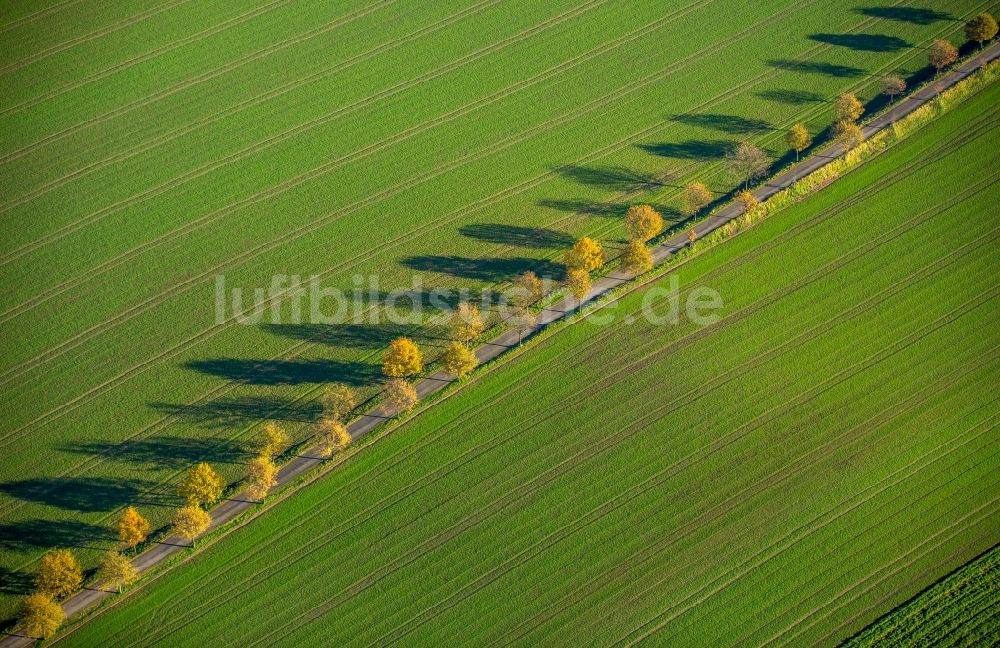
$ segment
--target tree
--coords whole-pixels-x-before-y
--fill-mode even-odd
[[[664,219],[651,205],[634,205],[629,208],[625,217],[625,227],[630,240],[637,240],[645,242],[658,235],[664,229]]]
[[[206,463],[202,462],[188,469],[187,475],[178,488],[178,492],[188,505],[210,505],[217,501],[221,498],[224,486],[222,480],[213,468]]]
[[[890,101],[894,101],[895,96],[902,94],[906,89],[906,81],[897,75],[887,75],[882,77],[881,82],[881,92],[889,97]]]
[[[383,365],[383,374],[389,377],[401,378],[414,375],[422,371],[424,362],[422,353],[414,342],[406,337],[401,337],[392,341],[382,357]]]
[[[687,236],[689,243],[693,244],[697,239],[697,232],[693,229],[692,229],[688,231]]]
[[[978,43],[981,49],[984,42],[992,39],[998,33],[998,24],[992,15],[985,13],[980,13],[967,22],[964,28],[967,39]]]
[[[247,487],[247,492],[248,496],[255,500],[263,500],[272,487],[278,484],[276,479],[277,469],[269,455],[261,455],[250,462],[248,466]]]
[[[570,268],[577,268],[589,272],[600,268],[604,262],[604,256],[603,249],[600,243],[588,237],[583,237],[577,241],[571,249],[565,256],[566,265]]]
[[[760,203],[760,201],[751,191],[741,191],[737,196],[743,207],[743,214],[749,214],[754,212]]]
[[[278,423],[271,421],[267,421],[262,428],[257,441],[256,446],[259,455],[264,456],[271,457],[279,455],[285,450],[290,442],[289,436]]]
[[[113,550],[107,552],[99,565],[97,574],[110,588],[115,589],[120,593],[123,589],[137,580],[138,575],[134,567],[127,557]]]
[[[864,139],[864,133],[860,126],[851,121],[840,121],[835,124],[833,128],[833,137],[847,152],[861,143]]]
[[[414,386],[410,383],[403,379],[397,378],[389,382],[385,389],[385,393],[386,401],[392,410],[398,414],[408,412],[419,401],[419,397]]]
[[[854,122],[863,114],[864,110],[863,104],[860,101],[853,93],[843,93],[837,99],[834,106],[835,112],[835,121],[845,121]]]
[[[358,400],[356,392],[348,386],[342,383],[335,383],[327,388],[321,397],[321,404],[323,408],[324,417],[338,421],[345,421],[357,406]]]
[[[577,268],[571,268],[567,273],[567,284],[570,292],[580,305],[592,287],[590,275],[584,270]]]
[[[747,141],[743,141],[726,154],[726,164],[731,174],[741,181],[745,190],[751,181],[764,175],[770,166],[772,160],[763,150]]]
[[[641,241],[636,240],[629,243],[625,249],[621,257],[623,269],[636,275],[646,272],[653,267],[653,255],[646,245]]]
[[[812,142],[811,137],[805,125],[801,123],[795,123],[786,134],[785,139],[787,145],[795,151],[797,161],[798,161],[800,153],[810,146]]]
[[[35,638],[48,638],[52,636],[62,623],[64,619],[64,614],[60,605],[54,601],[50,595],[40,592],[29,595],[22,599],[19,606],[17,628],[21,634]]]
[[[933,42],[928,54],[928,60],[938,73],[944,68],[950,65],[956,61],[958,57],[958,50],[950,41],[938,39]]]
[[[526,307],[533,303],[538,301],[543,296],[543,288],[542,283],[535,273],[531,271],[527,271],[519,276],[515,281],[512,290],[512,304],[517,307]]]
[[[681,200],[681,211],[682,215],[689,217],[695,214],[711,202],[712,198],[712,193],[703,183],[697,182],[690,182],[685,188],[682,193]]]
[[[443,367],[448,373],[458,377],[462,377],[476,367],[478,361],[473,351],[468,348],[459,342],[452,342],[446,348],[441,357]]]
[[[42,558],[37,567],[35,582],[38,591],[56,598],[70,594],[79,588],[82,581],[82,571],[79,563],[75,557],[69,550],[61,549],[50,549]]]
[[[150,530],[151,526],[148,520],[143,517],[133,506],[127,507],[119,521],[118,528],[119,539],[122,545],[126,548],[133,548],[145,540]]]
[[[352,439],[345,425],[336,419],[330,418],[326,418],[319,421],[316,439],[317,449],[324,456],[328,456],[347,447],[351,443]]]
[[[193,547],[195,538],[205,532],[211,523],[211,515],[196,504],[190,504],[181,508],[175,512],[172,522],[172,529],[175,534],[187,540]]]
[[[538,321],[537,314],[525,308],[516,308],[511,311],[509,319],[510,324],[518,333],[518,344],[521,343],[524,334],[528,332],[536,326]]]
[[[452,318],[452,338],[459,341],[467,344],[481,335],[486,328],[481,316],[479,308],[473,304],[462,302],[458,306],[454,312]]]

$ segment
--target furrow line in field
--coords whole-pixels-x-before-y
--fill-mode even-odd
[[[292,0],[272,0],[268,3],[223,21],[189,36],[179,39],[92,73],[82,78],[16,105],[0,110],[0,118],[31,108],[61,95],[112,75],[116,73],[187,45],[194,43],[260,16],[282,5],[288,4]],[[11,204],[0,206],[0,213],[7,210]]]
[[[683,471],[671,472],[666,468],[644,480],[634,488],[630,489],[554,531],[483,575],[450,594],[447,598],[434,604],[395,629],[373,641],[371,645],[385,645],[394,643],[445,611],[456,606],[488,586],[506,574],[538,557],[551,547],[662,484]],[[854,432],[865,429],[862,425],[858,425],[806,453],[714,506],[689,524],[698,529],[728,514],[744,501],[792,477],[836,452],[841,447],[833,445]],[[883,425],[906,413],[916,405],[905,406],[901,403],[899,408],[894,406],[869,419],[867,423],[882,415],[886,418],[878,424]],[[943,379],[925,386],[921,391],[936,394],[951,385]],[[825,452],[805,462],[809,456],[825,448]],[[931,391],[930,387],[944,384],[943,388]]]
[[[29,22],[33,22],[39,19],[53,14],[73,5],[78,4],[84,0],[65,0],[44,8],[0,26],[0,34],[9,31]]]
[[[450,163],[387,189],[354,205],[338,210],[318,221],[314,221],[226,262],[234,264],[251,254],[255,256],[284,244],[290,239],[299,237],[325,225],[331,220],[341,215],[346,210],[372,204],[371,200],[383,200],[398,194],[413,186],[420,184],[466,162],[465,156]],[[234,319],[230,319],[220,325],[216,325],[173,346],[140,364],[136,365],[115,377],[91,389],[54,410],[45,414],[0,439],[0,443],[13,434],[17,434],[26,428],[37,424],[73,405],[91,394],[127,377],[165,357],[172,355],[193,343],[217,331]],[[525,183],[505,189],[488,198],[475,202],[465,208],[464,213],[468,214],[470,209],[477,210],[502,199],[512,192],[522,190]],[[660,127],[655,125],[580,159],[581,163],[615,148],[623,146]],[[177,286],[169,291],[171,296],[181,293],[189,287],[186,282]],[[119,319],[155,299],[151,299],[134,307],[124,314],[119,314]],[[540,182],[541,178],[553,175],[554,171],[543,174],[530,182]],[[206,278],[223,268],[217,266],[205,274]],[[486,156],[491,151],[480,151],[470,156]],[[322,278],[337,268],[315,275]],[[506,142],[501,146],[508,147],[518,142]],[[534,134],[528,133],[518,139],[525,139]],[[458,218],[462,210],[456,210],[454,218]],[[815,0],[803,0],[802,4],[815,2]],[[407,237],[413,236],[415,232],[409,231]]]
[[[219,67],[173,85],[160,91],[51,134],[0,157],[0,165],[21,158],[39,148],[60,140],[72,134],[175,94],[184,90],[232,71],[250,62],[264,58],[275,52],[282,50],[333,30],[363,17],[398,0],[379,0],[373,4],[337,18],[317,28],[281,42],[271,45]]]
[[[98,39],[139,23],[147,19],[186,3],[191,0],[170,0],[163,4],[139,13],[85,35],[73,38],[57,45],[52,46],[0,68],[0,76],[24,68],[56,54],[72,48],[78,45]]]

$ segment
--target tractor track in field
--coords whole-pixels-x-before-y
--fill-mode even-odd
[[[638,492],[631,488],[614,499],[625,497],[624,502],[612,505],[615,500],[610,500],[577,519],[550,533],[537,542],[460,589],[386,634],[374,640],[371,644],[386,645],[394,643],[443,612],[460,604],[511,571],[541,555],[552,546],[595,522],[681,473],[686,467],[664,476],[662,471],[651,476],[640,483]],[[790,478],[841,450],[843,445],[832,445],[853,432],[863,429],[863,423],[827,441],[821,446],[813,449],[716,505],[688,524],[702,520],[691,533],[728,514],[745,501],[741,497],[747,500]],[[879,414],[890,414],[880,425],[892,421],[913,408],[908,408],[898,411],[888,408]],[[795,470],[790,469],[824,447],[829,446],[828,450]],[[584,522],[583,518],[595,516]],[[929,385],[921,391],[928,391]],[[933,394],[944,390],[935,390]],[[870,418],[867,423],[879,415]],[[521,559],[527,553],[527,559]]]
[[[101,28],[93,32],[67,40],[60,44],[54,45],[0,68],[0,76],[19,70],[81,44],[89,42],[111,34],[144,21],[159,14],[189,2],[191,0],[171,0],[157,6]]]
[[[19,27],[26,23],[33,22],[39,19],[53,14],[73,5],[78,4],[84,0],[63,0],[63,1],[32,13],[0,26],[0,33],[4,33],[11,30]]]
[[[363,591],[380,580],[449,542],[469,529],[490,518],[513,503],[530,495],[597,455],[617,445],[622,441],[631,437],[643,428],[641,419],[594,445],[589,444],[581,451],[569,457],[527,482],[520,484],[506,494],[464,518],[459,522],[410,550],[394,562],[368,575],[308,612],[294,618],[260,639],[264,640],[305,616],[315,619],[336,606],[342,601]],[[677,405],[676,409],[713,391],[771,359],[775,355],[772,350],[725,372],[729,380],[719,381],[714,378],[687,393],[688,400]],[[643,418],[648,419],[656,413],[661,417],[670,411],[669,406],[685,399],[681,397],[666,405],[654,409]],[[991,297],[1000,294],[1000,289],[996,289]],[[945,321],[946,315],[935,322]],[[780,346],[789,346],[787,342]]]
[[[311,549],[310,545],[320,547],[336,540],[340,535],[356,528],[362,524],[369,521],[400,501],[415,494],[425,487],[431,485],[444,475],[450,474],[498,446],[510,442],[518,435],[526,433],[530,428],[523,425],[524,421],[518,421],[510,426],[509,434],[498,435],[496,439],[473,448],[451,462],[432,473],[426,474],[392,495],[381,500],[375,505],[379,508],[373,511],[371,507],[367,510],[354,516],[335,528],[321,534],[305,545],[299,548],[299,552],[306,550],[306,554],[296,555],[293,564],[308,557],[316,549]],[[227,589],[223,594],[228,595],[250,581],[259,582],[261,574],[259,572]],[[898,292],[904,288],[894,285],[881,294],[875,296],[868,300],[874,302],[885,297],[885,293],[893,293]],[[912,276],[918,277],[944,260],[944,258],[933,263]],[[549,412],[542,420],[558,416],[561,412]],[[275,539],[283,538],[289,531],[278,533]],[[288,565],[282,565],[273,575],[288,567]],[[448,425],[457,425],[462,421],[458,419]],[[355,520],[364,514],[368,515],[359,522]],[[532,421],[527,421],[536,425],[542,421]],[[448,430],[443,430],[440,434],[445,434]],[[420,482],[430,479],[422,485]],[[439,506],[447,505],[443,501]],[[393,468],[389,465],[386,470]],[[472,454],[471,458],[467,457]]]
[[[181,47],[200,41],[264,14],[280,6],[289,4],[292,0],[273,0],[254,9],[230,18],[185,37],[171,42],[87,75],[83,78],[7,108],[0,110],[0,119],[31,108],[61,95],[112,75],[135,65],[140,64]],[[0,213],[9,209],[8,205],[2,205],[0,209]]]
[[[834,597],[836,607],[826,606],[815,608],[807,614],[801,617],[785,630],[773,636],[760,645],[767,645],[782,639],[789,630],[798,626],[807,619],[815,617],[813,621],[789,637],[785,643],[798,637],[834,611],[855,600],[872,589],[881,582],[911,566],[919,560],[965,531],[995,514],[996,510],[989,511],[971,524],[958,529],[940,541],[933,544],[922,552],[901,564],[892,571],[888,572],[859,593],[845,601],[841,599],[857,587],[886,569],[899,563],[953,528],[986,509],[990,509],[1000,501],[1000,495],[944,528],[938,531],[888,564],[880,567],[861,580],[842,590]],[[815,616],[818,611],[824,608],[828,609],[823,615]]]
[[[50,419],[55,415],[62,415],[67,409],[96,392],[103,390],[110,385],[118,383],[145,368],[154,364],[160,359],[173,355],[194,343],[220,330],[233,321],[233,317],[220,325],[216,325],[170,347],[143,362],[133,366],[101,384],[94,387],[73,399],[48,412],[19,428],[12,431],[0,438],[0,444],[11,436],[16,435],[31,427]],[[340,215],[344,208],[326,216],[322,220],[312,222],[269,242],[241,255],[236,259],[230,259],[225,263],[233,263],[241,260],[251,254],[256,255],[278,247],[291,238],[297,238],[323,226],[336,217]],[[427,174],[440,175],[446,171],[438,168],[386,190],[377,195],[380,201],[388,196],[396,195],[409,188],[426,181]],[[522,184],[511,188],[507,188],[491,197],[473,204],[473,209],[481,209],[487,201],[497,202]],[[144,306],[149,309],[148,303],[157,299],[154,297],[129,309],[126,313],[119,314],[116,319],[120,320]],[[590,158],[595,158],[605,153],[606,150],[622,146],[621,142],[617,142],[604,149],[594,152],[578,161],[583,162]],[[641,138],[646,133],[662,126],[659,124],[626,138],[626,142]],[[169,296],[180,294],[188,287],[191,280],[168,291]],[[7,375],[1,380],[0,384],[5,384],[11,380],[10,374],[12,370],[8,370]],[[536,178],[537,183],[557,172],[553,171]],[[335,268],[315,276],[321,278],[332,272]],[[204,276],[209,276],[221,268],[215,267]],[[813,3],[817,0],[802,0],[801,4]],[[359,202],[370,204],[371,197]],[[461,164],[458,160],[450,162],[449,165]],[[457,210],[468,213],[469,205],[463,210]],[[408,232],[407,237],[411,236],[416,232]],[[63,349],[59,354],[65,353],[67,349]],[[76,339],[85,334],[85,332],[78,335]],[[72,339],[62,344],[68,344]],[[19,367],[24,368],[23,362]],[[508,142],[507,146],[513,145]],[[427,227],[433,225],[429,223]],[[110,328],[110,325],[104,327]]]
[[[843,502],[819,515],[760,550],[739,565],[719,575],[709,583],[657,614],[654,618],[631,631],[629,635],[648,625],[674,608],[704,591],[708,587],[754,561],[758,562],[705,594],[701,598],[665,619],[636,639],[628,640],[627,645],[632,645],[646,637],[676,618],[687,612],[776,556],[838,520],[859,507],[873,500],[886,491],[902,483],[927,467],[936,463],[955,450],[988,433],[995,428],[988,428],[938,457],[932,459],[909,474],[889,483],[826,520],[818,522],[824,517],[834,512]],[[979,425],[945,442],[866,489],[868,490],[916,464],[928,455],[961,438]],[[658,582],[632,597],[632,602],[662,583]],[[865,528],[862,533],[867,532],[875,528],[879,523],[875,523]],[[614,645],[626,643],[626,637],[622,637]],[[855,499],[865,491],[854,495]],[[758,561],[765,554],[769,555]],[[947,484],[957,478],[953,477]]]
[[[349,23],[373,12],[380,8],[398,0],[379,0],[378,2],[335,19],[322,26],[293,38],[269,46],[224,65],[181,82],[158,92],[58,131],[0,157],[0,165],[19,159],[44,146],[90,127],[127,113],[239,68],[249,62],[263,58],[275,52],[300,43]]]

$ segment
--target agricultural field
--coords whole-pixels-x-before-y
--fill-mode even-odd
[[[987,554],[962,567],[851,639],[846,645],[853,648],[891,644],[895,646],[923,646],[932,645],[941,647],[986,644],[1000,635],[1000,577],[1000,547],[996,547]]]
[[[1000,173],[1000,85],[994,84],[905,140],[820,191],[569,325],[554,330],[374,443],[366,445],[333,471],[147,585],[132,591],[57,643],[68,645],[364,645],[400,642],[410,645],[603,645],[837,644],[997,543],[1000,532],[1000,480],[998,291],[993,271],[1000,260],[995,200]],[[645,313],[664,314],[676,277],[681,302],[701,287],[717,291],[724,303],[714,323],[655,324]]]
[[[364,308],[380,308],[378,296],[420,275],[424,288],[485,289],[528,269],[559,273],[554,260],[571,240],[585,233],[613,243],[622,237],[620,213],[647,190],[676,225],[676,186],[698,177],[722,194],[733,185],[719,170],[725,149],[747,137],[787,160],[781,131],[799,119],[817,133],[831,121],[830,98],[851,88],[876,108],[878,74],[926,75],[926,46],[938,36],[961,42],[962,20],[997,3],[957,0],[941,9],[918,3],[796,0],[750,3],[734,0],[487,0],[294,2],[11,0],[0,18],[0,274],[0,390],[0,619],[9,617],[42,551],[53,545],[71,547],[89,568],[112,541],[109,529],[125,505],[135,504],[161,528],[177,504],[176,481],[192,462],[211,461],[231,483],[245,472],[245,442],[267,418],[281,420],[297,440],[308,438],[319,409],[314,397],[328,382],[345,381],[372,395],[378,386],[377,356],[400,331],[413,334],[432,357],[441,344],[434,330],[360,323],[331,327],[269,321],[242,325],[231,311],[216,317],[216,275],[230,287],[267,289],[276,275],[317,276],[324,286],[349,288],[377,273],[380,288]]]

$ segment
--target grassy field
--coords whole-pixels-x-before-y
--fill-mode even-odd
[[[1000,86],[995,85],[832,185],[678,268],[682,298],[702,285],[718,291],[726,305],[714,325],[655,325],[639,315],[645,305],[662,313],[664,277],[548,337],[354,456],[337,470],[65,637],[71,645],[297,645],[320,641],[341,644],[634,644],[832,644],[852,634],[998,541],[1000,458],[995,385],[1000,377],[999,299],[992,271],[998,263],[995,199],[999,168]]]
[[[782,0],[749,6],[742,1],[493,0],[404,4],[395,0],[329,3],[113,0],[72,3],[9,2],[0,21],[0,277],[5,287],[0,305],[0,415],[0,618],[8,614],[40,552],[52,544],[75,547],[89,566],[107,543],[107,527],[125,504],[136,503],[159,526],[176,503],[173,482],[195,460],[211,460],[232,481],[244,472],[242,443],[265,418],[283,419],[302,440],[319,410],[312,398],[324,384],[341,379],[373,392],[376,356],[399,329],[363,324],[336,328],[284,325],[244,326],[214,319],[214,275],[224,274],[229,286],[267,287],[275,273],[321,276],[326,286],[351,287],[353,277],[377,272],[383,291],[405,285],[419,271],[426,287],[491,287],[526,269],[546,270],[568,241],[586,232],[616,242],[624,205],[651,188],[675,224],[676,185],[698,176],[722,193],[732,186],[718,171],[724,148],[747,136],[781,154],[781,129],[798,119],[819,131],[830,119],[829,99],[849,87],[872,99],[880,72],[919,73],[931,38],[958,35],[962,18],[996,3],[961,0],[940,11],[904,2]],[[426,328],[416,333],[432,355],[441,342]]]
[[[1000,634],[1000,577],[1000,549],[994,548],[987,554],[962,567],[845,643],[851,648],[884,645],[901,646],[949,646],[986,645]]]

